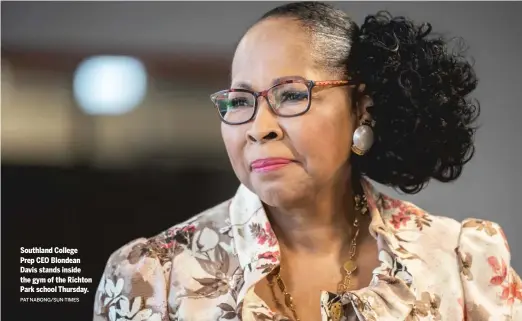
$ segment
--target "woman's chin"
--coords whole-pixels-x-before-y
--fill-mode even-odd
[[[254,190],[263,203],[273,207],[286,208],[291,208],[297,206],[307,199],[310,199],[309,190],[305,186],[305,184],[299,184],[287,182],[264,182],[261,184],[255,184],[258,186],[254,186]]]

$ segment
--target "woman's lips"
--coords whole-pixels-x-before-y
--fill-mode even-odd
[[[256,160],[251,163],[251,170],[254,172],[267,172],[276,170],[281,168],[291,163],[293,163],[293,160],[288,159],[284,158],[267,158],[263,159],[260,159]]]

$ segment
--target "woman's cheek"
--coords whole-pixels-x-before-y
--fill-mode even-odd
[[[246,133],[239,126],[231,128],[231,127],[227,125],[222,125],[222,135],[225,146],[232,168],[239,180],[243,183],[248,185],[249,177],[249,169],[245,155],[245,149],[246,145],[245,138]]]

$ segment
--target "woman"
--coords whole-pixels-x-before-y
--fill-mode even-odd
[[[222,134],[233,169],[242,184],[233,198],[151,238],[135,240],[115,252],[109,260],[96,297],[94,320],[380,320],[522,320],[522,287],[520,279],[510,265],[509,249],[503,232],[496,223],[470,218],[461,223],[448,218],[433,216],[412,204],[383,195],[371,187],[368,178],[412,194],[420,191],[431,177],[443,182],[454,181],[473,154],[473,123],[479,111],[467,97],[475,88],[477,81],[470,65],[460,55],[448,53],[444,39],[428,37],[432,27],[428,24],[418,26],[403,18],[391,18],[385,13],[369,16],[360,28],[342,12],[326,4],[309,2],[283,5],[265,14],[241,39],[233,59],[231,89],[211,95],[222,122]]]

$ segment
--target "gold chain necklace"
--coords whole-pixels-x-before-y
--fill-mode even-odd
[[[357,270],[357,265],[354,259],[356,252],[357,242],[357,237],[359,233],[359,221],[355,217],[353,225],[355,229],[355,232],[350,245],[349,259],[343,264],[344,273],[343,281],[338,284],[337,293],[340,294],[346,291],[350,288],[352,274]],[[286,286],[280,274],[281,270],[280,266],[279,266],[266,276],[275,302],[278,306],[282,306],[275,294],[274,286],[275,282],[284,296],[285,305],[292,311],[295,321],[300,321],[296,311],[296,308],[291,295],[288,291]],[[355,203],[355,210],[360,211],[363,215],[367,213],[367,204],[365,196],[357,195],[354,197]],[[341,315],[341,306],[338,304],[330,307],[334,320],[339,320]]]

